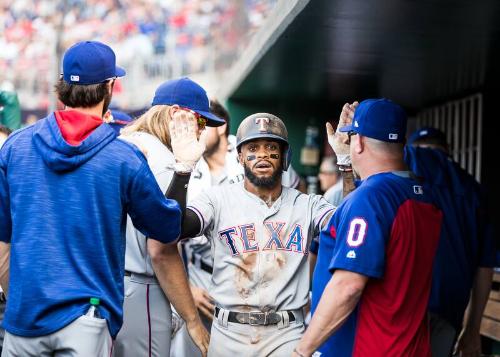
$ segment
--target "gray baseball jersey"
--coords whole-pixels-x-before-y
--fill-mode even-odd
[[[151,170],[162,192],[166,192],[173,177],[174,171],[173,166],[176,162],[172,152],[157,138],[150,134],[142,132],[138,132],[131,135],[125,136],[120,136],[121,139],[137,144],[144,153],[146,157]],[[147,251],[147,241],[145,236],[135,228],[130,217],[127,217],[126,236],[126,245],[125,270],[135,273],[150,276],[155,276],[149,255]]]
[[[133,226],[131,219],[127,217],[125,270],[131,273],[131,276],[126,276],[124,281],[125,295],[123,310],[124,320],[123,325],[115,341],[113,351],[113,357],[158,356],[168,356],[170,349],[171,313],[170,304],[154,275],[154,271],[147,248],[147,238]],[[149,165],[162,192],[166,192],[173,176],[175,159],[171,151],[155,136],[142,132],[138,132],[128,136],[119,137],[135,144],[142,150],[146,157]]]
[[[319,234],[322,221],[334,208],[319,195],[305,195],[294,189],[283,187],[281,195],[270,208],[260,198],[246,190],[241,182],[236,184],[214,187],[203,192],[189,204],[188,208],[197,214],[201,223],[201,231],[211,242],[214,265],[210,293],[218,305],[228,310],[239,311],[265,311],[296,310],[302,308],[307,302],[309,287],[309,271],[307,258],[308,248],[312,238]]]
[[[208,189],[209,187],[242,182],[244,178],[244,170],[242,166],[239,162],[236,147],[236,137],[230,134],[228,138],[229,144],[225,160],[225,166],[223,172],[217,177],[212,176],[207,162],[202,158],[197,164],[190,178],[188,189],[188,202],[196,198],[204,189]],[[211,252],[209,240],[206,237],[202,236],[197,238],[186,240],[184,246],[187,256],[189,262],[193,254],[196,254],[198,258],[206,264],[212,266],[213,257]],[[282,185],[288,187],[296,188],[299,184],[300,178],[294,169],[290,166],[288,170],[282,173]],[[193,269],[189,270],[190,277]]]

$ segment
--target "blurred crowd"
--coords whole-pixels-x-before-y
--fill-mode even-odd
[[[60,55],[70,44],[87,39],[97,40],[110,44],[116,51],[119,63],[125,67],[132,68],[138,64],[142,67],[141,76],[149,77],[170,75],[162,67],[175,65],[178,69],[173,75],[191,74],[227,68],[248,42],[249,38],[263,22],[277,0],[104,0],[5,0],[0,3],[0,81],[9,80],[17,88],[27,88],[37,94],[44,93],[40,97],[32,96],[31,103],[25,103],[32,108],[46,108],[54,74],[57,69]]]

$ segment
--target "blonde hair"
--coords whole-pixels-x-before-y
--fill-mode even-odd
[[[170,106],[164,105],[154,105],[147,112],[121,130],[121,135],[130,135],[136,132],[145,132],[155,136],[165,145],[170,149],[171,148],[170,135],[168,125],[171,119],[169,112]]]

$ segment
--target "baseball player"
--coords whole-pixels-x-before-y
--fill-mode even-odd
[[[481,352],[480,326],[485,306],[489,295],[495,259],[494,236],[486,208],[484,193],[475,179],[464,170],[448,156],[448,146],[445,133],[435,128],[425,127],[416,131],[409,137],[408,144],[405,148],[405,160],[415,173],[431,184],[432,191],[438,205],[444,213],[443,226],[434,264],[432,286],[429,302],[432,356],[452,356],[454,345],[458,338],[456,349],[465,356],[479,356]],[[464,313],[469,302],[468,313],[464,320]]]
[[[403,159],[403,148],[406,130],[406,115],[401,107],[386,99],[372,99],[361,102],[355,111],[352,124],[339,129],[349,134],[352,168],[363,181],[357,189],[346,197],[334,214],[326,230],[321,232],[318,259],[313,279],[312,320],[294,353],[293,357],[326,356],[430,356],[429,333],[427,323],[427,304],[431,286],[432,264],[437,247],[441,228],[442,213],[433,203],[427,191],[409,172]]]
[[[122,325],[123,277],[125,254],[125,218],[128,213],[138,229],[170,252],[167,259],[175,261],[171,254],[177,254],[176,241],[180,232],[181,210],[176,202],[166,199],[160,190],[143,155],[136,147],[116,138],[115,131],[101,120],[112,98],[112,89],[116,78],[125,75],[125,71],[116,66],[114,53],[110,47],[100,42],[87,41],[76,44],[67,50],[63,59],[63,74],[56,86],[57,97],[66,105],[65,110],[57,111],[32,125],[11,134],[0,151],[0,241],[10,244],[10,270],[7,306],[3,325],[6,330],[2,356],[109,356],[112,342]]]
[[[202,190],[213,186],[237,183],[243,181],[244,175],[243,166],[239,163],[236,145],[236,139],[235,135],[229,135],[229,114],[219,102],[212,100],[210,104],[211,112],[225,120],[226,125],[215,128],[207,128],[207,148],[192,174],[189,182],[188,193],[188,201],[196,198]],[[211,327],[215,306],[209,292],[213,267],[213,262],[210,241],[207,237],[202,236],[193,239],[183,240],[183,246],[188,264],[188,273],[192,292],[197,306],[202,315],[202,319],[207,329]],[[187,333],[184,325],[173,337],[170,357],[196,356],[200,353]],[[282,175],[282,186],[295,188],[299,186],[300,178],[291,165]]]
[[[114,357],[123,356],[168,356],[170,351],[171,317],[170,301],[185,321],[188,333],[202,355],[206,355],[206,348],[208,344],[208,334],[202,325],[196,310],[189,288],[182,260],[176,260],[176,265],[158,255],[158,250],[163,248],[136,229],[129,216],[127,226],[125,277],[124,324],[116,340],[113,353]],[[205,148],[205,125],[218,126],[225,124],[223,120],[210,113],[208,98],[204,89],[188,77],[164,82],[156,91],[151,108],[131,125],[122,130],[122,139],[133,142],[145,153],[150,167],[162,191],[166,192],[176,172],[188,177]],[[185,196],[178,202],[185,202],[186,189],[182,187],[178,191]],[[194,128],[181,126],[195,120]],[[200,136],[199,142],[195,136]]]
[[[244,168],[244,181],[239,183],[214,187],[203,192],[189,203],[183,223],[183,236],[189,237],[203,234],[210,240],[214,264],[211,285],[209,291],[216,305],[209,349],[209,356],[290,356],[304,329],[302,308],[307,304],[309,285],[308,248],[312,237],[318,234],[321,228],[333,211],[333,207],[320,196],[303,194],[293,189],[282,187],[281,174],[289,165],[289,148],[286,127],[279,118],[271,114],[260,113],[246,117],[237,130],[237,146],[239,160]]]

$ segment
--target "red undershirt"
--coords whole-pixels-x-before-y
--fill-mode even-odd
[[[62,111],[56,111],[54,114],[64,140],[71,145],[76,146],[80,145],[95,129],[103,123],[103,120],[99,117],[87,114],[74,110],[64,110]]]

